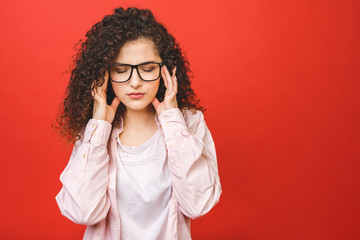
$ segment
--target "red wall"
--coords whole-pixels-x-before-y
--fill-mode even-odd
[[[195,1],[142,1],[133,1],[134,6],[150,8],[175,36],[187,54],[195,77],[192,84],[208,110],[205,116],[216,143],[223,194],[218,205],[206,216],[192,222],[193,239],[242,239],[246,240],[269,239],[360,239],[360,195],[359,191],[360,117],[359,76],[360,36],[359,1],[322,0],[310,1],[267,0]],[[81,239],[85,227],[74,224],[61,215],[54,198],[61,187],[59,176],[66,165],[71,149],[49,127],[56,116],[58,105],[63,96],[69,75],[66,71],[72,59],[74,45],[94,23],[118,6],[130,6],[122,1],[69,0],[61,1],[20,0],[0,2],[1,102],[1,165],[0,170],[1,202],[0,239]]]

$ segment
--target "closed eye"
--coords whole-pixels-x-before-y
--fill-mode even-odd
[[[154,68],[150,68],[152,69],[141,69],[141,71],[148,72],[150,72],[154,70]]]
[[[115,67],[112,69],[118,74],[122,74],[130,71],[131,69],[131,68],[119,66]]]

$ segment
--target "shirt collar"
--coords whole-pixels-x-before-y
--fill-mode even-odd
[[[120,136],[119,135],[123,130],[123,119],[121,116],[120,119],[119,126],[117,127],[113,127],[112,132],[112,137],[116,138],[116,137]],[[161,126],[160,121],[158,118],[157,114],[155,114],[155,121],[157,125],[160,129]]]

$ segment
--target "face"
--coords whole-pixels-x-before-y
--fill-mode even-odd
[[[112,87],[116,95],[122,103],[126,106],[127,110],[132,110],[139,111],[151,106],[151,102],[155,97],[159,87],[160,78],[154,81],[148,82],[142,80],[134,68],[130,79],[126,82],[122,83],[118,83],[111,81]],[[156,62],[160,63],[161,59],[158,52],[155,47],[153,41],[146,39],[139,39],[132,41],[126,42],[119,52],[119,53],[114,61],[118,63],[135,65],[147,62]]]

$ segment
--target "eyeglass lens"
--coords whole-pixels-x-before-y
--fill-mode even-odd
[[[146,63],[138,66],[138,72],[142,80],[149,81],[155,80],[159,78],[160,72],[160,68],[159,64],[155,63]],[[113,81],[120,82],[124,82],[130,79],[131,71],[132,67],[128,65],[115,65],[110,67],[110,76]]]

